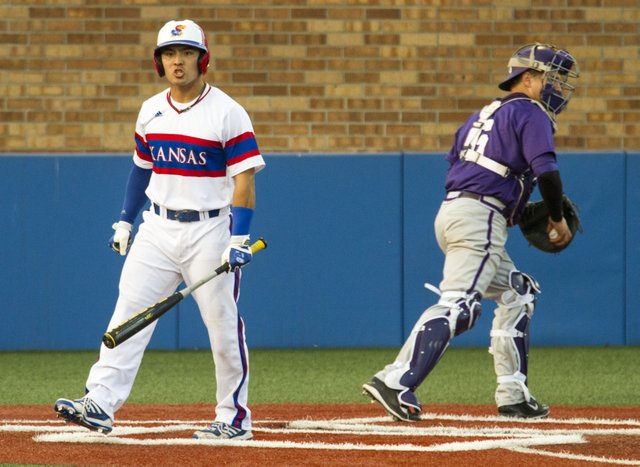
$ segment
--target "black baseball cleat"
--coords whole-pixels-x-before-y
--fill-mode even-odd
[[[412,407],[406,407],[400,404],[399,398],[401,391],[389,388],[386,384],[376,377],[373,377],[370,382],[363,384],[363,394],[370,397],[372,401],[380,404],[395,420],[400,421],[412,422],[420,420],[419,411]]]
[[[513,418],[536,419],[546,418],[550,412],[549,405],[539,404],[535,398],[531,397],[529,401],[525,401],[517,404],[507,405],[498,407],[498,411],[499,415]]]

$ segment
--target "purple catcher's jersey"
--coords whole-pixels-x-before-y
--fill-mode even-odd
[[[446,191],[468,191],[498,198],[506,205],[506,217],[512,217],[515,224],[533,189],[535,178],[546,172],[558,170],[553,139],[553,122],[540,105],[523,94],[516,93],[495,101],[470,117],[456,132],[454,144],[447,156],[447,160],[450,164],[445,185]]]

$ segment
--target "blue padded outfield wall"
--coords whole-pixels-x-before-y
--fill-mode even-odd
[[[270,245],[245,269],[240,305],[246,324],[248,344],[254,348],[337,347],[399,347],[421,312],[438,299],[422,286],[426,282],[439,284],[443,259],[433,235],[433,220],[442,197],[446,165],[443,154],[398,153],[369,155],[267,155],[267,168],[257,176],[258,208],[254,217],[253,237],[264,236]],[[111,315],[123,259],[106,246],[118,215],[131,162],[130,155],[0,155],[1,271],[5,298],[0,309],[0,350],[55,349],[96,349]],[[517,228],[510,231],[509,250],[520,269],[533,275],[543,285],[532,325],[532,344],[539,346],[605,346],[640,345],[640,309],[635,293],[639,288],[640,260],[640,153],[613,152],[609,153],[565,153],[558,155],[566,191],[579,207],[584,228],[569,249],[557,255],[547,255],[528,246]],[[165,349],[209,348],[204,326],[191,297],[161,319],[150,348]],[[454,340],[453,346],[486,347],[492,318],[492,303],[485,301],[482,318],[475,328]]]

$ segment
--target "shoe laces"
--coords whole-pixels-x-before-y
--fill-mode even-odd
[[[84,399],[83,409],[85,416],[88,416],[92,418],[101,420],[105,420],[109,419],[108,415],[99,407],[99,405],[89,398]]]
[[[243,430],[232,426],[226,423],[219,421],[214,421],[211,425],[210,430],[216,432],[216,431],[229,437],[237,436],[237,435],[242,433]]]

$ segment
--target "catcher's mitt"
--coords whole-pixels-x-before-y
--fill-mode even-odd
[[[552,253],[556,253],[565,249],[571,242],[563,246],[557,246],[550,242],[546,231],[548,223],[549,213],[543,200],[534,202],[528,202],[521,217],[519,224],[521,230],[525,238],[530,244],[544,252]],[[563,195],[562,205],[563,215],[573,236],[578,230],[582,231],[580,222],[576,208],[566,195]]]

